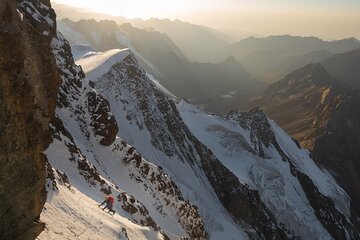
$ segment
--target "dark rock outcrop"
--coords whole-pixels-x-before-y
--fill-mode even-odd
[[[88,98],[88,104],[89,112],[91,115],[91,121],[90,125],[93,129],[95,135],[100,137],[102,139],[99,139],[100,144],[107,146],[111,145],[114,141],[118,132],[118,126],[114,116],[112,115],[110,107],[108,102],[99,94],[95,92],[90,92],[87,94]]]
[[[242,128],[250,131],[250,137],[251,141],[254,145],[255,150],[260,157],[265,158],[264,148],[268,148],[272,143],[279,151],[279,147],[275,139],[275,136],[270,127],[266,114],[258,108],[255,108],[248,112],[240,113],[236,111],[232,111],[228,114],[228,118],[233,120],[239,124]]]
[[[0,239],[34,239],[44,229],[44,224],[39,221],[39,217],[46,198],[45,183],[46,172],[45,167],[45,157],[43,152],[51,142],[51,136],[48,130],[49,123],[54,115],[60,78],[51,50],[51,34],[55,31],[53,26],[34,20],[31,14],[32,11],[37,11],[37,6],[30,2],[3,0],[0,4],[0,145]],[[55,15],[50,6],[50,1],[37,1],[42,6],[41,11],[50,20],[55,22]],[[43,33],[48,30],[47,34]]]

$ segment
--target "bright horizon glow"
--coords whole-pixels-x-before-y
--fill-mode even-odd
[[[279,0],[275,1],[267,0],[173,0],[97,0],[51,0],[55,2],[91,10],[91,11],[109,14],[115,16],[123,16],[127,18],[138,18],[147,19],[152,17],[159,18],[179,19],[185,21],[196,24],[201,24],[221,30],[228,34],[237,35],[255,35],[262,36],[280,34],[286,34],[306,36],[315,36],[327,39],[337,39],[355,36],[360,39],[360,0],[304,0],[300,1],[294,0]]]
[[[179,1],[159,0],[154,0],[150,1],[146,0],[108,0],[104,1],[96,0],[88,1],[90,0],[79,0],[75,1],[69,0],[52,0],[58,3],[84,8],[94,11],[108,14],[116,16],[123,16],[127,18],[140,18],[145,19],[153,17],[163,18],[167,18],[170,16],[174,16],[182,12],[196,9],[200,9],[204,8],[204,4],[208,0],[198,0],[194,1],[186,0]]]

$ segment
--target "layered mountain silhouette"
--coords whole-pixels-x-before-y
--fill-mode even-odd
[[[355,50],[345,53],[335,55],[330,58],[326,60],[322,63],[326,69],[342,86],[347,87],[358,89],[360,88],[360,48]]]
[[[179,20],[175,20],[151,18],[147,20],[137,19],[128,21],[136,27],[144,29],[151,28],[162,33],[164,33],[169,36],[172,40],[184,53],[190,61],[203,62],[216,62],[221,61],[221,59],[225,57],[225,51],[228,44],[226,35],[216,31],[210,28],[185,22]]]
[[[119,24],[129,23],[135,27],[149,31],[157,31],[165,34],[177,45],[190,61],[205,62],[211,61],[212,62],[218,62],[226,57],[225,51],[228,43],[232,41],[228,36],[216,30],[205,26],[193,24],[176,19],[175,20],[151,18],[146,20],[140,19],[129,19],[119,16],[114,16],[92,12],[79,8],[70,7],[66,5],[54,3],[54,7],[57,12],[59,20],[68,18],[74,21],[94,19],[98,21],[105,20],[111,20]]]
[[[326,41],[313,37],[298,37],[285,35],[283,36],[272,36],[264,38],[260,38],[250,37],[239,42],[231,46],[228,51],[238,59],[248,71],[252,73],[258,78],[267,82],[274,82],[283,77],[287,74],[307,64],[316,62],[320,62],[328,58],[333,54],[344,53],[360,47],[360,42],[354,38],[332,41]]]

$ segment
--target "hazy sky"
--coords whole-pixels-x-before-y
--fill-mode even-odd
[[[313,35],[328,39],[335,39],[353,36],[360,38],[360,0],[249,0],[75,0],[53,0],[53,1],[90,9],[95,11],[124,16],[130,18],[142,18],[146,19],[151,17],[175,19],[176,18],[198,24],[202,24],[235,34],[246,33],[261,35],[281,34],[304,35]]]

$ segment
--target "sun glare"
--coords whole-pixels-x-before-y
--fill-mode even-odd
[[[174,1],[162,0],[152,1],[134,0],[132,1],[128,1],[123,4],[119,4],[114,12],[121,11],[125,17],[134,18],[138,17],[143,18],[147,18],[155,16],[162,17],[167,17],[175,14],[180,11],[184,10],[185,6],[178,1]],[[112,11],[109,7],[108,12]]]
[[[155,0],[151,1],[145,0],[117,1],[119,0],[107,0],[105,4],[104,1],[98,0],[87,1],[85,0],[71,1],[73,0],[53,0],[53,1],[78,7],[86,8],[93,11],[105,13],[113,15],[119,15],[124,16],[128,18],[142,18],[144,19],[156,16],[157,17],[170,17],[176,15],[177,13],[196,8],[199,3],[192,3],[187,0],[178,1],[160,0]]]
[[[108,14],[116,16],[122,16],[130,19],[137,18],[141,18],[145,20],[151,18],[168,18],[172,20],[177,19],[197,24],[201,24],[225,31],[232,36],[234,30],[238,29],[242,37],[244,32],[252,32],[253,35],[266,35],[287,33],[297,35],[315,35],[327,39],[336,39],[345,36],[360,36],[360,31],[353,29],[358,29],[360,18],[358,13],[360,9],[360,5],[352,5],[352,8],[345,4],[341,5],[340,3],[324,4],[324,0],[319,0],[322,4],[307,0],[301,2],[284,0],[273,1],[265,0],[257,0],[251,1],[239,0],[139,0],[51,0],[51,1],[89,10],[95,12]],[[355,1],[353,0],[343,0],[346,1]]]

